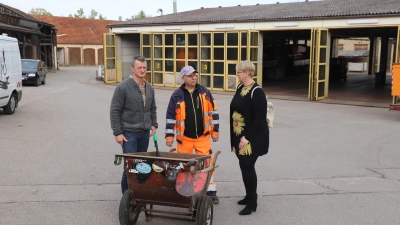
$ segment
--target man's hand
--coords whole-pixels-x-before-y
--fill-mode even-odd
[[[166,140],[166,144],[168,147],[172,147],[174,140],[173,139],[171,140]]]
[[[124,142],[128,142],[128,140],[123,136],[125,135],[122,134],[115,136],[115,139],[118,144],[122,147]]]
[[[150,137],[154,135],[155,132],[156,134],[156,128],[153,126],[151,126],[151,128]]]
[[[212,137],[213,142],[217,142],[219,139],[219,137],[217,136],[213,136],[212,134],[211,138]]]

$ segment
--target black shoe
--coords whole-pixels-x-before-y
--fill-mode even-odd
[[[219,198],[215,195],[211,196],[212,199],[214,204],[218,204],[219,202]]]
[[[239,212],[239,215],[249,215],[253,212],[256,212],[257,204],[258,203],[251,203],[247,204],[245,208]]]
[[[243,199],[238,201],[237,204],[240,205],[246,205],[247,204],[247,200],[246,197]]]

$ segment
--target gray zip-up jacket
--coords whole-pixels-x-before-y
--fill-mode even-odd
[[[158,128],[156,109],[157,109],[155,99],[154,90],[150,83],[146,81],[146,103],[144,107],[143,102],[143,97],[138,84],[130,77],[121,82],[115,89],[110,108],[110,116],[111,126],[114,136],[120,135],[124,131],[129,131],[136,132],[146,130],[150,130],[152,125]]]

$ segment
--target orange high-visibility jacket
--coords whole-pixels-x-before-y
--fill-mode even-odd
[[[176,136],[177,142],[181,142],[181,138],[184,134],[186,113],[185,111],[184,90],[184,83],[180,88],[175,91],[171,96],[166,115],[166,125],[165,136],[167,140],[172,140],[174,137],[174,132],[176,129]],[[197,83],[196,87],[199,93],[199,97],[201,102],[202,107],[203,121],[204,131],[204,135],[210,134],[214,136],[218,136],[219,128],[219,116],[216,103],[210,91],[206,88],[198,84]]]

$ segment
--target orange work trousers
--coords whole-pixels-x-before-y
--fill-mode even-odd
[[[211,156],[210,161],[210,166],[212,165],[212,161],[213,161],[212,157],[211,144],[210,135],[205,136],[203,135],[197,138],[191,138],[184,136],[181,137],[181,143],[177,142],[177,152],[180,153],[196,154],[209,155]],[[213,171],[207,191],[216,191],[216,185],[214,181],[214,173]]]

